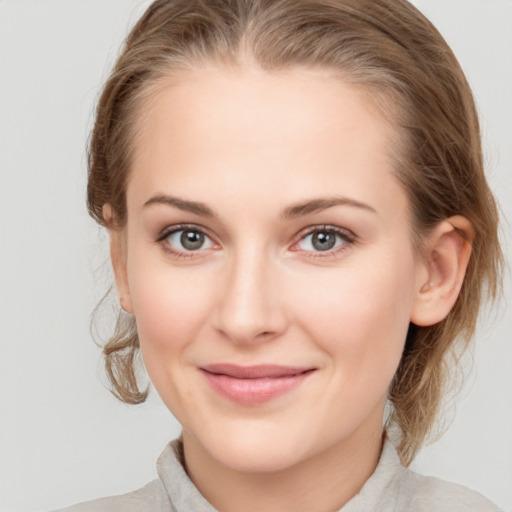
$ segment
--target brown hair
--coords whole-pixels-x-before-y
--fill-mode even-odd
[[[395,427],[400,433],[399,453],[404,463],[408,465],[434,426],[451,367],[449,355],[465,349],[474,331],[478,313],[485,291],[493,299],[497,297],[502,258],[498,239],[496,206],[484,176],[479,125],[472,94],[456,58],[438,31],[417,9],[403,0],[156,0],[131,30],[100,98],[89,148],[88,208],[92,217],[104,226],[108,224],[101,210],[105,203],[112,204],[117,226],[122,227],[126,220],[125,190],[140,112],[140,106],[162,80],[187,67],[192,68],[206,62],[242,66],[247,55],[263,69],[270,71],[296,66],[322,67],[337,70],[344,80],[362,87],[382,108],[399,134],[395,141],[396,174],[408,195],[412,211],[414,239],[421,241],[421,236],[441,221],[454,215],[465,216],[473,225],[472,253],[463,286],[455,306],[444,321],[429,327],[410,326],[402,359],[389,392],[391,409],[387,427]],[[135,319],[122,317],[122,312],[115,333],[104,346],[106,366],[114,394],[124,402],[137,403],[145,400],[148,392],[139,390],[134,367],[139,348]]]

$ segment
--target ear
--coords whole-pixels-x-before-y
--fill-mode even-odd
[[[121,308],[128,313],[133,314],[133,308],[130,295],[127,275],[126,258],[126,240],[125,233],[122,229],[117,227],[115,222],[113,210],[110,204],[106,203],[103,207],[103,217],[107,223],[110,242],[110,255],[115,278]]]
[[[469,220],[461,216],[454,216],[438,224],[431,234],[424,240],[424,259],[422,267],[418,273],[418,279],[410,321],[419,326],[429,326],[444,320],[454,305],[461,289],[471,252],[471,242],[474,237],[474,230]]]

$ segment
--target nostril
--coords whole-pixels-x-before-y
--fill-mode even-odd
[[[257,340],[261,342],[267,342],[273,340],[277,335],[278,337],[278,331],[270,330],[266,331],[261,332],[255,336],[255,340]]]

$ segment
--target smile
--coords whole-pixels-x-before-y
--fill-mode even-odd
[[[214,364],[201,367],[201,371],[214,391],[227,398],[237,403],[247,405],[254,405],[261,404],[301,386],[299,385],[317,369],[309,367],[292,367],[272,365],[241,366],[230,364]]]

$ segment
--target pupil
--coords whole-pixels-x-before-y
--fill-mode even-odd
[[[315,249],[321,251],[325,251],[333,248],[335,244],[335,235],[331,233],[325,232],[320,232],[313,235],[312,243]]]
[[[181,236],[181,243],[184,248],[188,250],[195,250],[200,249],[204,242],[204,234],[196,231],[184,231]]]

